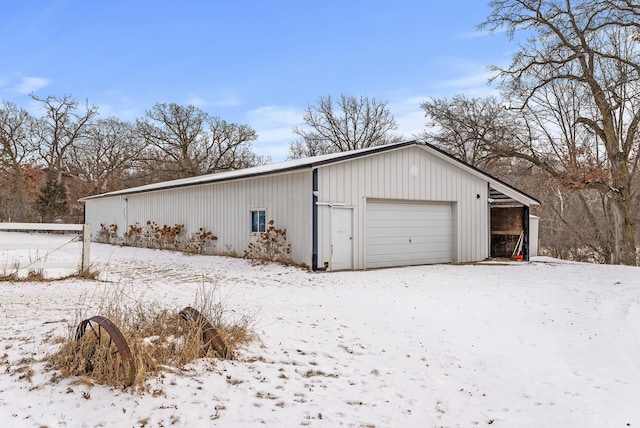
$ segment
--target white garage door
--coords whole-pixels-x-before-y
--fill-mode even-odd
[[[391,201],[367,202],[366,255],[366,268],[443,263],[450,263],[452,259],[452,212],[450,203],[414,203]]]

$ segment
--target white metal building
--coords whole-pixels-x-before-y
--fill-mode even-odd
[[[505,206],[521,214],[520,230],[523,234],[522,255],[528,260],[529,240],[529,206],[539,204],[536,199],[454,158],[433,146],[415,141],[284,162],[276,164],[164,182],[83,198],[86,222],[92,224],[94,233],[101,225],[117,224],[119,232],[126,232],[131,225],[152,221],[160,225],[184,224],[188,232],[202,227],[219,237],[213,254],[243,253],[271,218],[278,227],[286,229],[294,261],[316,270],[345,270],[438,263],[457,263],[479,261],[491,257],[493,234],[503,232],[493,230],[491,222],[495,211]]]

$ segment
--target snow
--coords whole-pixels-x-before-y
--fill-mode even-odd
[[[45,263],[49,265],[67,264],[74,266],[80,266],[82,262],[82,253],[80,249],[82,245],[82,237],[76,233],[35,233],[31,234],[12,232],[0,232],[0,274],[4,276],[15,273],[14,265],[19,261],[22,268],[18,269],[17,276],[23,278],[31,272],[40,272],[40,268],[36,267],[36,263]],[[44,274],[54,278],[71,274],[77,272],[78,268],[61,268],[57,267],[47,269]],[[21,249],[11,249],[17,247]]]
[[[187,255],[153,250],[92,244],[91,258],[103,281],[71,279],[64,281],[0,283],[0,416],[2,426],[22,427],[227,426],[467,427],[472,426],[521,427],[640,427],[640,272],[639,268],[571,263],[536,257],[532,263],[486,263],[463,265],[437,265],[354,272],[318,273],[277,265],[253,266],[243,259]],[[230,314],[257,314],[256,329],[261,339],[239,352],[235,361],[198,362],[188,367],[167,371],[149,382],[151,393],[137,393],[83,382],[73,377],[54,383],[42,359],[57,349],[55,337],[65,337],[79,310],[90,312],[93,304],[115,287],[120,287],[129,300],[141,299],[178,310],[193,303],[199,288],[217,286]],[[19,233],[3,233],[0,240],[23,239]]]

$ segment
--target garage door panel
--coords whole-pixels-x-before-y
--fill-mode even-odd
[[[396,220],[415,221],[425,220],[424,215],[424,211],[418,211],[408,212],[388,210],[376,211],[370,213],[368,219],[374,224],[377,222],[385,222],[391,217]],[[439,210],[429,212],[430,217],[426,220],[431,221],[446,221],[450,220],[450,213]]]
[[[391,221],[376,220],[368,221],[369,227],[372,229],[387,229],[392,225],[394,230],[406,230],[413,231],[422,229],[416,229],[416,226],[436,227],[441,228],[451,228],[451,218],[437,219],[414,219],[398,218],[390,214]]]
[[[437,263],[448,263],[452,261],[452,218],[451,203],[417,203],[390,201],[376,201],[367,204],[367,268]]]
[[[448,247],[449,241],[442,239],[435,242],[425,242],[419,243],[413,242],[406,245],[403,243],[384,243],[372,245],[368,248],[368,254],[388,254],[392,252],[399,253],[428,252],[442,252],[444,246]]]
[[[395,246],[407,244],[407,248],[414,247],[421,245],[429,245],[434,246],[434,248],[441,246],[441,244],[449,244],[451,233],[444,235],[422,236],[412,236],[410,244],[408,241],[410,238],[397,236],[389,237],[376,237],[368,239],[368,248],[374,250],[378,247],[382,247]]]

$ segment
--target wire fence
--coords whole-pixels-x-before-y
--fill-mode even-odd
[[[30,223],[0,223],[0,231],[4,231],[0,239],[0,272],[8,272],[16,274],[41,270],[59,269],[70,268],[82,273],[88,272],[90,263],[90,225],[86,224]]]

